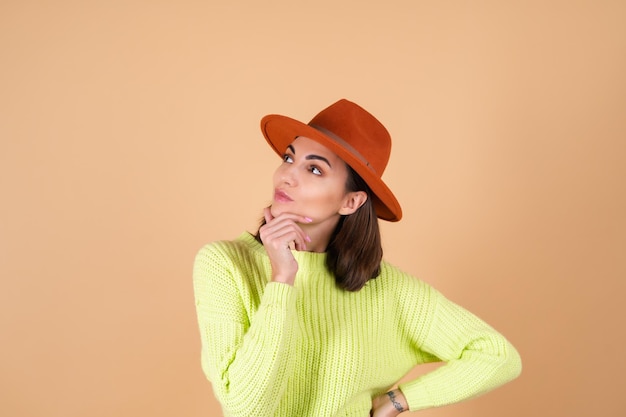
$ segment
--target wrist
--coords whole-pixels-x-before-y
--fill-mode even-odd
[[[398,414],[408,410],[408,405],[405,398],[403,394],[399,389],[395,389],[387,392],[386,395],[390,403],[393,408]]]
[[[272,281],[275,282],[287,284],[293,286],[295,281],[295,276],[287,275],[283,275],[277,274],[272,276]]]

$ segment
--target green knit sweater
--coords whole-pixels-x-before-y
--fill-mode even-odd
[[[325,267],[325,254],[293,251],[299,267],[294,286],[272,282],[270,263],[264,247],[247,232],[235,240],[216,242],[203,247],[195,257],[193,282],[202,346],[202,366],[227,417],[281,416],[320,417],[369,416],[372,398],[386,391],[417,365],[435,361],[445,361],[445,365],[412,381],[399,386],[407,400],[411,411],[453,403],[481,394],[514,378],[521,372],[521,362],[518,353],[506,339],[477,317],[445,298],[431,287],[385,262],[381,266],[381,274],[358,292],[348,292],[337,287],[333,277]]]

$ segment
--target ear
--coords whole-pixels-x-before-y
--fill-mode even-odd
[[[347,215],[352,214],[358,210],[367,200],[368,197],[366,191],[357,191],[353,192],[348,192],[345,197],[342,206],[339,211],[339,215]]]

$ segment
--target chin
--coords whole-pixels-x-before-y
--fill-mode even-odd
[[[300,215],[305,215],[297,210],[293,210],[288,209],[281,204],[279,203],[275,203],[271,206],[270,210],[273,217],[277,217],[279,215],[284,213],[288,213]]]
[[[283,207],[281,207],[280,203],[275,203],[271,205],[270,210],[273,217],[276,217],[281,214],[286,212],[285,208]]]

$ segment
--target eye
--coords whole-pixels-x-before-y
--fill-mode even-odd
[[[316,166],[314,165],[309,168],[309,169],[313,174],[318,175],[322,175],[322,171]]]
[[[283,162],[289,163],[293,163],[293,161],[292,157],[288,154],[284,154],[283,157]]]

